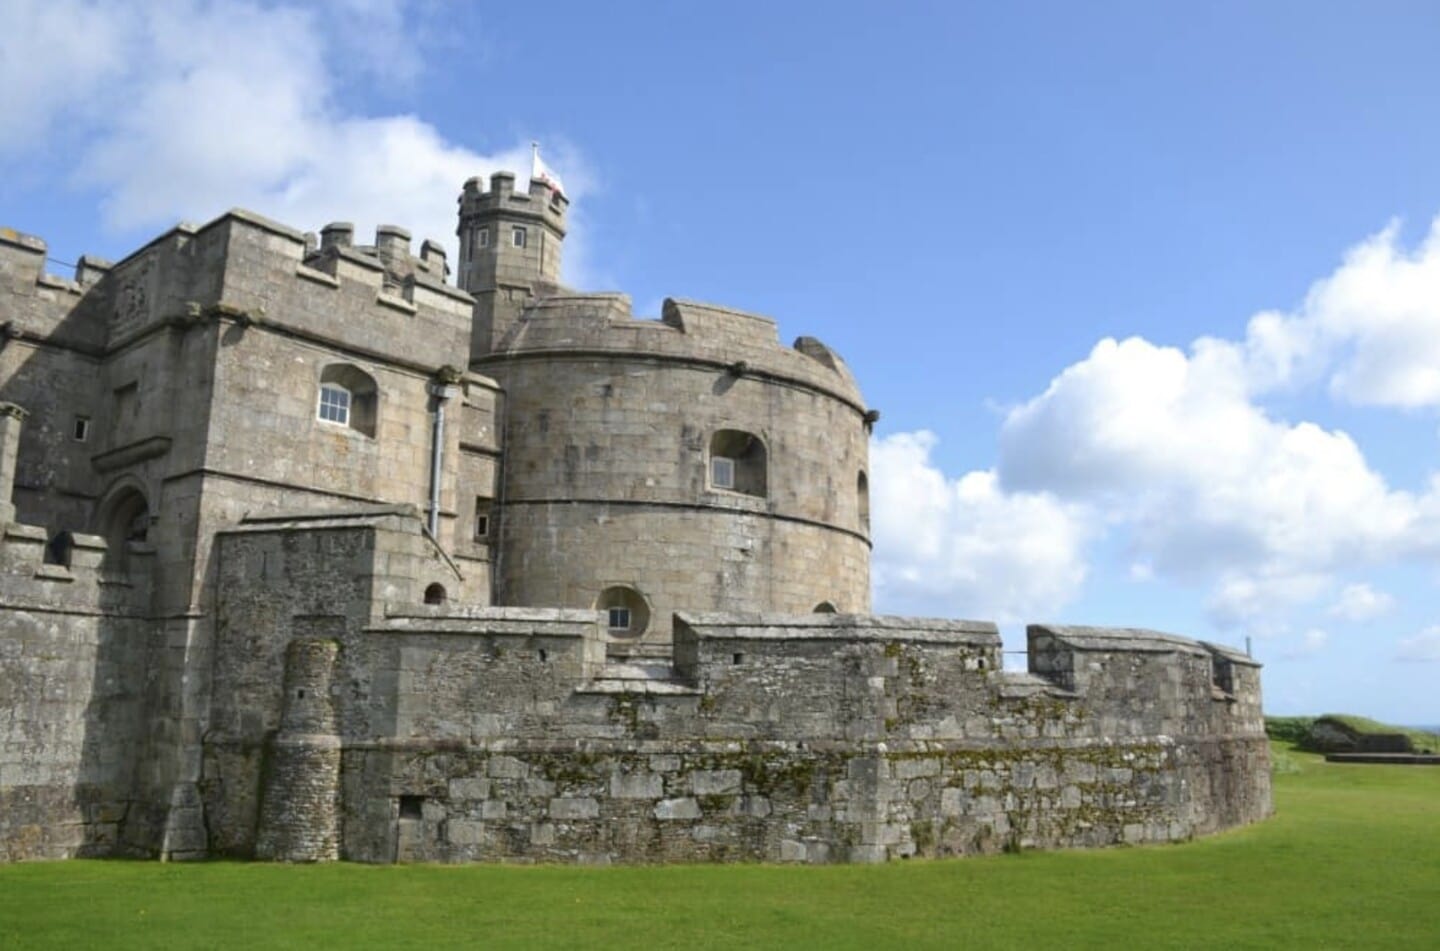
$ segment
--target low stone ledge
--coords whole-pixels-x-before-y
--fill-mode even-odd
[[[991,647],[998,647],[1001,643],[997,627],[992,622],[851,614],[743,614],[708,612],[680,612],[675,615],[677,632],[683,628],[691,636],[702,639],[729,639],[787,641],[814,639],[831,640],[898,641]]]

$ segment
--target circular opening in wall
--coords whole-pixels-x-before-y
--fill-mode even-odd
[[[626,586],[611,586],[602,591],[596,603],[596,608],[604,613],[607,631],[613,638],[636,638],[643,634],[648,627],[650,611],[647,601],[636,589]]]

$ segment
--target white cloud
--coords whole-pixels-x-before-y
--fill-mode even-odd
[[[165,227],[182,218],[201,222],[233,206],[246,207],[308,231],[334,220],[354,220],[361,241],[380,222],[406,226],[419,238],[440,239],[454,254],[455,198],[465,178],[505,168],[528,174],[529,153],[526,141],[487,155],[445,138],[435,127],[413,115],[369,115],[344,108],[339,94],[348,80],[370,80],[404,88],[422,68],[423,9],[395,0],[336,0],[330,9],[314,5],[185,0],[164,4],[62,0],[20,1],[0,42],[0,142],[65,134],[75,139],[72,182],[101,191],[104,221],[123,233]],[[561,145],[546,154],[578,200],[594,181],[576,152]],[[567,242],[567,276],[580,282],[571,260],[583,260],[583,237]],[[330,29],[331,18],[353,24],[351,31]]]
[[[1285,651],[1281,656],[1287,659],[1298,659],[1313,656],[1321,652],[1328,646],[1330,638],[1326,631],[1319,629],[1309,629],[1302,634],[1298,642]]]
[[[1437,217],[1425,239],[1411,252],[1399,245],[1399,228],[1395,223],[1351,249],[1339,269],[1312,287],[1301,306],[1293,313],[1264,312],[1251,319],[1242,351],[1251,385],[1257,390],[1324,379],[1333,396],[1355,404],[1404,408],[1440,407],[1440,221]]]
[[[1221,629],[1242,629],[1261,638],[1282,637],[1290,632],[1288,618],[1294,609],[1322,595],[1332,583],[1328,575],[1289,572],[1269,566],[1250,572],[1234,571],[1223,572],[1212,583],[1206,607],[1211,622]]]
[[[1366,583],[1346,585],[1328,612],[1333,616],[1352,621],[1361,622],[1375,619],[1389,612],[1395,605],[1394,597],[1385,592],[1376,590]]]
[[[1398,645],[1397,659],[1405,661],[1430,662],[1440,662],[1440,625],[1427,628],[1413,637],[1401,640]]]
[[[1001,428],[1000,480],[1006,490],[1050,492],[1069,503],[1090,506],[1107,522],[1127,529],[1132,561],[1147,564],[1155,575],[1185,582],[1211,584],[1211,617],[1222,626],[1270,625],[1296,605],[1318,598],[1333,585],[1331,576],[1354,565],[1394,559],[1434,545],[1435,490],[1422,497],[1391,489],[1348,434],[1306,422],[1293,424],[1274,419],[1251,398],[1250,367],[1236,346],[1210,338],[1196,342],[1190,353],[1132,338],[1100,341],[1087,358],[1063,370],[1041,395],[1011,410]]]
[[[871,443],[876,597],[883,611],[887,604],[903,605],[903,610],[997,619],[1004,624],[1050,614],[1076,594],[1086,574],[1081,550],[1089,529],[1080,514],[1045,492],[1002,492],[993,471],[975,471],[953,480],[944,475],[929,458],[937,439],[930,431],[894,434]]]
[[[1414,492],[1393,488],[1345,431],[1276,418],[1261,401],[1279,388],[1317,387],[1345,401],[1403,408],[1440,405],[1440,224],[1413,252],[1400,247],[1394,225],[1351,250],[1332,274],[1315,283],[1295,312],[1267,311],[1252,317],[1243,341],[1198,338],[1187,351],[1138,338],[1101,340],[1086,358],[1062,370],[1039,396],[1004,410],[997,469],[950,481],[928,463],[928,443],[880,442],[876,454],[893,453],[910,497],[931,500],[898,523],[911,537],[889,541],[900,557],[877,545],[877,584],[921,590],[928,558],[945,566],[936,575],[973,585],[988,557],[973,529],[983,516],[1029,500],[1043,500],[1043,512],[1063,515],[1036,527],[1106,525],[1121,543],[1131,582],[1163,580],[1206,587],[1208,616],[1219,626],[1272,637],[1288,636],[1296,611],[1331,599],[1330,615],[1352,621],[1371,620],[1393,607],[1393,598],[1360,583],[1335,591],[1340,578],[1360,567],[1440,554],[1440,477]],[[1082,576],[1084,531],[1075,529],[1057,563],[1038,562],[1033,569],[1040,590],[1070,595]],[[1013,559],[994,590],[1025,590],[1025,559]],[[984,489],[961,519],[954,495],[971,483]],[[991,522],[1006,549],[1004,517]]]

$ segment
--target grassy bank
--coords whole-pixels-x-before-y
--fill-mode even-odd
[[[7,948],[578,947],[1026,947],[1435,947],[1440,915],[1440,768],[1338,765],[1292,751],[1289,770],[1276,776],[1277,816],[1263,824],[1184,845],[1059,853],[1033,853],[951,861],[809,868],[759,866],[614,868],[278,866],[219,863],[188,865],[96,861],[0,866],[0,947]]]

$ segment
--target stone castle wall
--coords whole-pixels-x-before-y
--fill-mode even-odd
[[[461,290],[447,284],[444,251],[387,224],[363,247],[343,222],[310,236],[241,210],[165,233],[117,264],[82,257],[73,282],[44,274],[44,242],[0,229],[0,861],[91,854],[437,861],[874,860],[1022,847],[1174,840],[1261,818],[1270,808],[1257,667],[1226,649],[1144,631],[1032,628],[1029,674],[1004,672],[992,625],[869,616],[868,440],[874,422],[844,361],[813,337],[783,347],[768,317],[669,299],[659,320],[635,320],[623,295],[572,293],[556,285],[567,202],[541,181],[522,194],[501,174],[487,192],[468,182],[461,204]],[[354,411],[344,423],[316,412],[325,381],[348,389]]]
[[[876,861],[895,857],[1183,839],[1262,818],[1269,810],[1269,776],[1256,666],[1233,652],[1154,632],[1032,627],[1030,675],[1001,671],[999,638],[991,624],[842,615],[679,615],[675,622],[675,667],[669,679],[619,679],[604,664],[604,638],[596,612],[427,606],[399,597],[372,601],[375,613],[331,618],[322,635],[338,648],[331,691],[339,745],[340,856],[359,860],[668,861],[677,860]],[[357,559],[375,558],[367,584],[400,593],[382,564],[414,562],[419,549],[398,523],[331,530],[312,540],[260,528],[224,537],[221,556],[227,594],[220,650],[266,661],[248,677],[218,686],[213,738],[207,743],[207,806],[216,850],[245,855],[256,850],[256,817],[287,806],[263,802],[256,761],[282,720],[284,655],[293,632],[323,633],[301,591],[339,593],[328,583],[358,584]],[[264,585],[241,565],[258,556],[270,565]],[[296,773],[294,795],[313,801],[315,787]],[[345,566],[329,583],[316,559]],[[294,615],[264,621],[264,603]]]
[[[45,529],[0,520],[0,861],[124,853],[121,828],[134,804],[130,792],[140,766],[133,755],[141,736],[145,649],[151,624],[142,607],[148,600],[151,554],[133,551],[128,573],[121,575],[104,571],[105,542],[94,536],[76,535],[67,565],[45,563]]]

